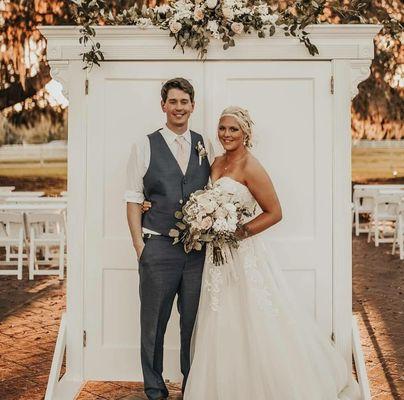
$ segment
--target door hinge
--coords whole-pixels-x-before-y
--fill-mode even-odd
[[[85,330],[83,330],[83,347],[86,347],[87,339],[87,335]]]
[[[85,81],[85,95],[88,95],[89,91],[89,81],[87,78]]]
[[[331,94],[334,94],[334,78],[335,77],[331,76],[330,86]]]
[[[335,335],[333,331],[331,334],[331,339],[334,343],[335,341]]]

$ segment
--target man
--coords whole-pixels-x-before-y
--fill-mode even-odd
[[[144,141],[133,145],[128,165],[126,198],[128,223],[139,263],[141,312],[141,357],[144,380],[145,392],[149,400],[168,399],[168,392],[162,376],[164,336],[175,296],[178,295],[177,307],[180,314],[181,359],[181,371],[184,376],[182,390],[184,390],[190,366],[190,343],[199,301],[202,273],[205,256],[205,249],[186,254],[181,244],[173,245],[169,232],[178,221],[174,214],[185,204],[192,192],[203,188],[208,182],[210,171],[209,161],[205,154],[206,143],[201,135],[188,129],[189,119],[194,109],[194,89],[188,81],[182,78],[176,78],[166,82],[161,89],[161,107],[166,116],[166,126],[147,136]],[[142,215],[142,204],[145,199],[151,202],[151,208]]]

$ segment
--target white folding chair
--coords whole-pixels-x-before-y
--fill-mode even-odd
[[[6,212],[0,212],[0,246],[5,247],[9,253],[12,245],[18,247],[17,256],[17,269],[7,269],[9,270],[1,269],[0,271],[0,275],[17,275],[18,279],[22,279],[23,258],[24,246],[24,222],[23,213],[4,211]],[[10,252],[5,259],[8,266],[11,262],[10,257]]]
[[[377,189],[373,188],[364,188],[355,188],[353,195],[353,200],[355,231],[356,236],[358,236],[362,233],[369,233],[369,223],[364,224],[364,227],[361,226],[360,221],[360,214],[369,214],[373,211],[374,205],[374,198],[377,193]]]
[[[380,243],[393,243],[394,239],[392,234],[389,238],[387,232],[387,222],[395,223],[397,219],[397,213],[401,195],[393,194],[377,194],[374,200],[374,206],[371,215],[371,220],[368,235],[368,243],[374,236],[375,246],[378,247]]]
[[[392,256],[393,254],[394,256],[395,252],[396,245],[398,245],[399,251],[399,256],[401,260],[404,260],[404,201],[401,201],[398,207],[397,217],[394,235],[394,239],[392,249]]]
[[[63,279],[64,275],[64,255],[66,235],[65,219],[62,212],[30,212],[26,214],[27,223],[27,227],[29,234],[29,242],[30,246],[29,259],[29,279],[33,279],[35,275],[59,275],[59,279]],[[39,269],[39,262],[47,262],[49,259],[49,254],[47,254],[47,249],[51,246],[58,246],[58,269]],[[37,247],[45,247],[45,260],[37,260]]]

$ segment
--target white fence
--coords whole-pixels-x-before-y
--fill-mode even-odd
[[[394,148],[404,148],[404,140],[379,140],[381,141],[373,140],[352,140],[352,146],[355,148],[381,148],[385,149]]]
[[[67,141],[59,140],[43,144],[29,144],[7,145],[0,146],[0,162],[38,162],[42,163],[46,161],[67,161]]]

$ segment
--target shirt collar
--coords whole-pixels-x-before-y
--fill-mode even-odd
[[[165,124],[162,129],[160,131],[167,143],[171,145],[179,135],[174,132],[170,130]],[[187,129],[181,136],[185,138],[185,139],[189,144],[193,143],[191,141],[191,134],[189,129]]]

